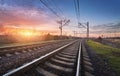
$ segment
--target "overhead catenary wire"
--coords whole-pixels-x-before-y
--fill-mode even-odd
[[[80,23],[80,7],[79,0],[74,0],[75,10],[78,23]]]
[[[61,8],[54,2],[56,1],[50,0],[40,0],[41,3],[46,7],[56,16],[60,19],[65,19],[67,17],[65,17],[63,12]]]
[[[82,23],[81,25],[80,18],[80,1],[78,0],[74,0],[75,9],[77,20],[78,24],[78,28],[86,28],[86,25],[85,27]]]
[[[52,5],[57,9],[55,10],[59,10],[58,11],[63,18],[65,19],[64,13],[63,12],[61,8],[56,4],[54,0],[46,0],[50,2],[48,3],[51,3],[51,5]]]
[[[57,6],[55,2],[51,0],[46,0],[48,1],[44,0],[40,0],[41,3],[45,6],[55,15],[61,20],[56,22],[60,24],[59,28],[61,32],[61,38],[62,36],[62,27],[66,25],[71,21],[69,20],[68,20],[63,16],[63,17],[62,19],[61,15],[64,15],[63,14],[63,11]],[[61,14],[60,16],[59,14],[60,13],[55,12],[58,10]],[[56,7],[54,9],[51,7]],[[52,2],[52,3],[51,4],[51,2]],[[50,5],[51,5],[51,6],[50,7]]]
[[[78,12],[79,22],[80,20],[80,7],[79,0],[77,0],[78,8]]]
[[[48,6],[49,5],[45,3],[45,0],[44,1],[42,0],[39,1],[45,6],[56,16],[61,19],[61,18],[58,14],[58,13]]]
[[[78,16],[77,7],[76,0],[74,0],[75,11],[77,19],[78,21]]]

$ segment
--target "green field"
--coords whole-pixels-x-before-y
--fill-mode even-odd
[[[89,46],[93,48],[93,51],[94,49],[96,53],[100,55],[101,55],[107,59],[108,59],[108,63],[110,64],[112,68],[116,70],[118,73],[119,75],[120,73],[120,49],[111,47],[106,45],[104,45],[100,43],[90,40],[86,43],[89,45]]]

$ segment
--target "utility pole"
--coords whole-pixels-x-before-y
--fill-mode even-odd
[[[60,24],[59,28],[60,30],[60,35],[62,39],[62,36],[63,26],[65,26],[71,21],[69,20],[64,19],[64,20],[57,21],[58,24]]]
[[[74,35],[75,38],[77,33],[76,31],[73,31]]]
[[[62,36],[62,29],[63,25],[62,27],[63,21],[62,20],[59,22],[60,26],[59,25],[60,33],[61,38]]]
[[[87,22],[87,39],[89,39],[89,22]]]
[[[88,40],[89,38],[89,22],[85,22],[87,23],[80,23],[78,24],[78,28],[86,28],[86,36]]]

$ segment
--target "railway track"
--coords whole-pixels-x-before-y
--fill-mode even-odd
[[[65,41],[63,40],[58,40],[60,41],[56,41],[46,42],[40,43],[28,45],[18,46],[12,47],[8,47],[0,48],[0,58],[4,56],[11,56],[12,54],[16,54],[28,52],[34,50],[40,49],[41,47],[53,44],[59,43]],[[67,40],[64,42],[69,41],[71,40]]]
[[[8,50],[8,54],[6,51],[5,55],[1,56],[0,57],[0,75],[1,75],[13,69],[23,65],[29,62],[31,62],[31,61],[44,55],[47,53],[48,53],[66,44],[72,42],[72,40],[60,40],[62,41],[57,41],[50,43],[46,43],[43,45],[39,44],[40,46],[36,48],[37,47],[31,48],[30,48],[22,50],[22,49],[19,51],[15,50],[17,51],[12,51],[12,53],[9,53],[10,50]]]
[[[91,74],[86,73],[88,74],[86,74],[85,70],[85,66],[83,65],[84,61],[83,62],[84,58],[82,58],[82,56],[86,56],[87,54],[83,51],[85,54],[82,54],[83,47],[81,43],[81,41],[75,41],[73,42],[72,42],[61,47],[53,51],[42,56],[41,57],[34,60],[26,64],[11,71],[7,73],[3,74],[3,76],[94,76]],[[81,69],[84,68],[83,70]],[[84,49],[85,51],[85,48]]]

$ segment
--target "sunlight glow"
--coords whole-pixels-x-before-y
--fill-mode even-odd
[[[25,30],[20,32],[22,36],[24,36],[28,37],[29,35],[29,37],[34,35],[34,33],[33,32],[28,30]]]

